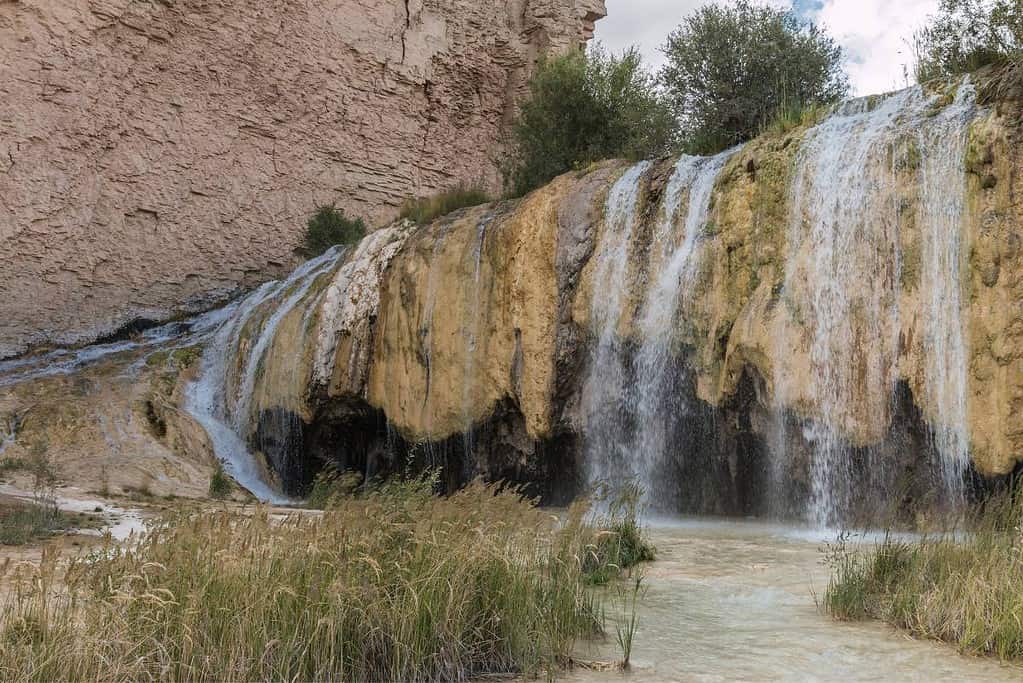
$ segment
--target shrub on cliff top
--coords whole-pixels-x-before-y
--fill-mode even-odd
[[[987,65],[1023,59],[1023,4],[1016,0],[942,0],[937,14],[931,18],[929,25],[915,36],[915,47],[917,59],[916,74],[918,81],[925,82],[933,79],[971,72]]]
[[[344,212],[331,205],[320,206],[307,223],[304,242],[304,255],[311,258],[322,254],[332,247],[338,245],[350,245],[358,243],[366,234],[366,226],[363,220],[359,218],[352,219],[347,217]]]
[[[837,101],[848,93],[848,80],[842,68],[842,49],[821,29],[801,19],[792,11],[763,6],[747,0],[737,0],[727,4],[715,3],[697,9],[671,34],[662,49],[668,61],[659,73],[659,80],[672,106],[688,152],[700,154],[713,153],[753,138],[781,111]]]
[[[657,92],[652,75],[647,71],[638,52],[632,48],[620,56],[607,53],[597,45],[587,52],[577,51],[542,61],[529,84],[529,94],[523,105],[514,129],[513,152],[505,170],[507,189],[512,196],[520,196],[575,168],[580,168],[599,160],[618,157],[634,159],[656,156],[672,150],[674,127],[670,111]]]

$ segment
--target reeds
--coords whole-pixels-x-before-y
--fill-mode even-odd
[[[824,608],[835,617],[842,620],[870,618],[881,619],[921,637],[953,642],[966,653],[994,655],[1004,660],[1023,659],[1023,529],[1020,525],[1020,497],[1018,493],[989,503],[967,533],[929,536],[910,542],[888,537],[871,549],[852,549],[844,541],[832,547],[829,557],[834,574],[824,597]]]
[[[405,201],[400,210],[400,218],[410,220],[421,225],[426,224],[460,209],[480,205],[492,201],[491,197],[481,186],[462,183],[432,196],[414,199],[410,198]]]
[[[136,681],[159,680],[218,681],[284,680],[293,681],[459,681],[494,673],[538,674],[565,665],[578,638],[599,633],[602,610],[586,587],[583,562],[593,546],[592,531],[584,521],[585,506],[577,506],[561,521],[515,494],[477,483],[449,498],[433,497],[427,486],[386,486],[366,496],[336,499],[326,511],[277,516],[262,508],[251,514],[229,510],[179,517],[158,525],[134,547],[111,545],[87,557],[72,559],[58,582],[64,562],[49,554],[40,566],[7,568],[14,585],[0,622],[0,681]]]

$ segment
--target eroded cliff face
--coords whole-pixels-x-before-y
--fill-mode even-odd
[[[165,319],[175,312],[196,308],[291,269],[305,219],[316,203],[331,203],[374,222],[390,218],[405,197],[428,195],[460,181],[496,184],[496,162],[510,116],[538,54],[578,45],[592,36],[593,23],[604,15],[604,0],[360,0],[244,2],[217,0],[27,0],[0,3],[0,247],[0,358],[35,344],[86,342],[138,319]]]
[[[396,466],[418,444],[464,477],[482,474],[544,483],[546,494],[604,477],[637,476],[669,506],[696,511],[797,513],[823,523],[920,504],[953,505],[967,495],[972,476],[996,477],[1014,470],[1022,451],[1023,354],[1017,348],[1023,322],[1019,228],[1019,99],[989,102],[969,83],[852,102],[817,122],[763,137],[712,159],[668,159],[631,166],[612,162],[568,175],[524,199],[461,211],[427,226],[395,225],[345,254],[332,256],[264,301],[267,310],[240,328],[228,347],[230,396],[249,381],[256,400],[228,418],[270,463],[300,463],[299,489],[323,459],[372,470]],[[274,313],[286,292],[295,292],[283,317]]]

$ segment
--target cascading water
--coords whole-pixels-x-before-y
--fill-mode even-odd
[[[464,448],[466,460],[471,458],[475,445],[471,414],[473,395],[471,390],[475,381],[476,359],[481,333],[481,285],[484,250],[488,228],[493,219],[491,215],[478,222],[476,238],[473,243],[473,249],[470,255],[473,260],[473,275],[471,308],[467,321],[466,339],[467,349],[462,398],[462,408],[465,431],[463,435]]]
[[[198,378],[188,387],[185,408],[207,432],[212,442],[215,454],[223,463],[226,471],[242,486],[263,501],[280,504],[291,502],[266,483],[262,468],[248,447],[247,440],[254,432],[252,400],[257,377],[266,352],[279,324],[307,294],[317,278],[337,267],[345,252],[335,248],[301,266],[285,280],[265,284],[239,302],[233,315],[219,329],[204,351]],[[244,359],[242,374],[237,382],[233,382],[228,366],[240,357]],[[243,344],[243,338],[249,327],[259,324],[255,339]],[[291,438],[291,434],[281,434],[277,439],[284,444]],[[289,430],[294,425],[278,425]]]
[[[636,386],[640,388],[635,401],[636,425],[633,450],[636,454],[639,482],[645,491],[653,493],[663,484],[663,466],[673,451],[686,451],[688,444],[671,444],[669,425],[689,408],[674,387],[672,366],[678,354],[673,345],[679,325],[678,314],[699,265],[701,234],[707,222],[715,182],[725,164],[738,151],[733,149],[711,158],[683,157],[678,163],[665,191],[662,226],[667,227],[666,245],[677,245],[664,249],[661,267],[651,272],[652,284],[644,304],[638,326],[640,340],[635,362]],[[683,193],[688,189],[688,206],[682,224],[681,240],[676,238],[676,227]]]
[[[712,158],[681,157],[664,190],[660,222],[655,226],[650,253],[649,282],[635,326],[636,340],[631,345],[618,338],[618,327],[628,295],[628,250],[636,218],[637,194],[646,165],[633,167],[613,186],[606,204],[606,232],[596,257],[595,278],[605,289],[593,299],[593,320],[599,336],[591,360],[584,408],[590,425],[587,435],[590,484],[605,482],[613,484],[632,478],[644,489],[648,503],[656,502],[665,485],[664,466],[670,456],[685,452],[688,444],[674,442],[675,424],[687,411],[685,400],[677,390],[679,350],[676,346],[680,310],[699,263],[701,236],[708,219],[714,185],[723,167],[737,150],[730,150]]]
[[[917,138],[922,162],[920,227],[924,237],[924,269],[930,280],[924,283],[933,316],[928,322],[928,391],[934,392],[943,415],[936,437],[940,458],[948,465],[945,480],[956,492],[967,458],[964,442],[965,365],[960,314],[959,247],[963,211],[965,130],[973,111],[967,85],[956,104],[935,116],[936,97],[928,97],[919,87],[906,90],[876,102],[868,98],[847,103],[807,134],[797,157],[790,199],[789,249],[783,298],[808,330],[810,351],[810,400],[820,419],[804,421],[804,434],[812,449],[810,519],[822,526],[839,522],[851,507],[853,472],[851,437],[859,431],[877,439],[891,422],[899,349],[900,202],[894,158],[899,144]],[[791,404],[792,389],[783,375],[775,378],[778,400]]]
[[[849,103],[808,133],[797,158],[790,201],[789,252],[784,293],[808,291],[808,297],[794,305],[810,326],[811,397],[821,419],[807,425],[805,433],[813,447],[811,507],[813,520],[821,524],[832,523],[847,508],[850,495],[848,429],[858,418],[872,424],[886,421],[895,380],[895,343],[883,333],[896,329],[897,299],[882,283],[894,282],[898,264],[897,204],[882,189],[895,186],[886,159],[893,142],[898,120],[914,97],[914,91],[904,91],[872,109],[867,99]],[[785,378],[776,378],[780,396],[785,395]],[[809,289],[799,289],[803,282],[811,283]]]
[[[929,403],[935,407],[933,438],[940,457],[940,469],[947,492],[958,503],[963,497],[963,480],[970,463],[970,449],[967,423],[967,358],[963,318],[962,273],[966,180],[964,165],[968,141],[968,126],[976,111],[976,93],[968,80],[957,94],[955,102],[930,121],[918,134],[921,156],[921,227],[923,235],[921,292],[925,299],[926,392]]]
[[[91,366],[131,352],[144,352],[139,361],[128,367],[128,373],[136,371],[144,365],[151,352],[175,350],[203,343],[227,320],[234,314],[236,304],[230,304],[222,308],[202,314],[182,322],[175,322],[145,330],[138,338],[89,346],[79,349],[59,349],[43,354],[0,362],[0,388],[48,377],[69,375]]]
[[[622,435],[628,431],[622,408],[628,400],[629,387],[618,328],[628,296],[629,247],[636,222],[636,214],[643,176],[650,167],[650,162],[642,162],[630,168],[613,185],[606,199],[604,229],[599,248],[594,255],[593,284],[601,293],[592,295],[591,324],[598,336],[590,357],[590,369],[583,391],[583,409],[587,419],[585,439],[587,474],[590,484],[621,481],[632,476],[630,461],[631,454],[623,451]]]

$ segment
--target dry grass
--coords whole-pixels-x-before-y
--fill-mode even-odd
[[[406,200],[400,210],[400,218],[407,219],[421,225],[426,224],[460,209],[480,205],[493,201],[488,193],[479,186],[460,184],[450,189],[428,197]]]
[[[824,598],[824,607],[836,618],[846,620],[870,618],[881,619],[921,637],[953,642],[966,653],[994,655],[1004,660],[1023,660],[1023,529],[1020,525],[1020,498],[1018,494],[991,503],[972,525],[973,531],[967,534],[926,537],[916,542],[902,542],[889,537],[872,549],[852,549],[844,541],[830,549],[829,557],[834,573]]]
[[[45,539],[73,527],[83,527],[94,526],[82,515],[78,520],[61,512],[53,505],[27,501],[10,500],[12,501],[0,501],[0,545],[17,546],[24,545],[34,541]]]
[[[278,680],[357,681],[458,681],[488,674],[552,672],[567,663],[577,639],[600,632],[603,611],[584,581],[583,559],[593,552],[593,534],[584,523],[585,506],[575,506],[562,522],[514,494],[477,484],[449,498],[432,497],[428,484],[390,485],[364,497],[335,500],[327,511],[276,518],[264,509],[250,515],[228,511],[180,517],[158,526],[135,548],[112,546],[70,563],[62,584],[53,579],[62,563],[50,555],[40,566],[8,568],[15,585],[0,623],[0,681],[88,680],[92,681],[157,680],[224,681]]]

